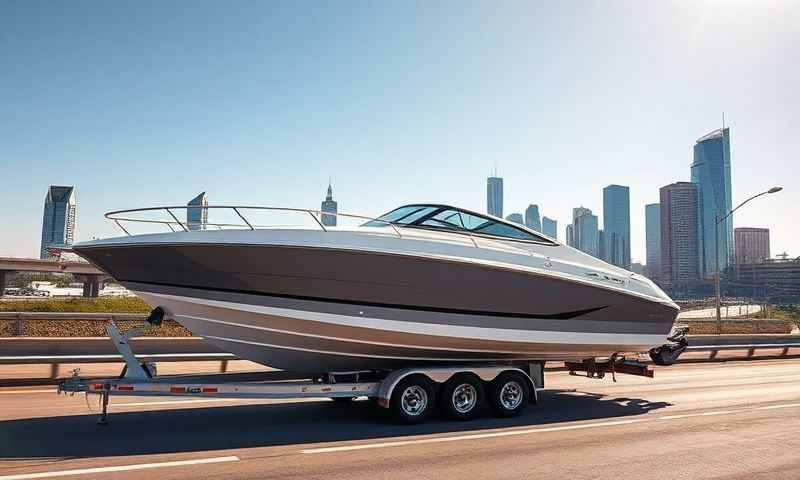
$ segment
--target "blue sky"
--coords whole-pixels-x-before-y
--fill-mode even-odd
[[[378,215],[404,202],[441,201],[485,212],[486,178],[495,166],[505,179],[505,213],[522,212],[529,203],[539,203],[541,212],[558,220],[561,239],[573,206],[583,205],[601,214],[603,186],[613,183],[631,185],[632,257],[644,259],[644,204],[657,201],[659,186],[688,178],[694,140],[720,125],[722,110],[731,129],[734,202],[778,183],[785,191],[753,203],[734,218],[735,225],[771,228],[773,253],[800,255],[800,227],[790,218],[800,202],[797,167],[800,138],[791,126],[800,109],[799,2],[720,2],[188,2],[0,2],[0,235],[0,255],[37,256],[43,200],[48,184],[76,185],[78,200],[78,240],[118,233],[101,215],[113,209],[184,203],[205,189],[212,203],[273,205],[318,208],[330,176],[341,211]]]

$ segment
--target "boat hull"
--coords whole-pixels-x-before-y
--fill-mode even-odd
[[[107,271],[151,305],[163,307],[177,321],[212,344],[250,360],[276,368],[310,372],[387,369],[422,364],[582,359],[622,352],[643,352],[664,343],[677,312],[671,306],[610,289],[564,280],[555,276],[460,260],[312,247],[261,245],[192,245],[137,245],[82,248],[77,251]]]

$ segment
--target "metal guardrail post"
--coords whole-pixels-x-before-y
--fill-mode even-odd
[[[15,336],[22,336],[24,331],[23,324],[22,313],[18,313],[16,317],[14,333]]]

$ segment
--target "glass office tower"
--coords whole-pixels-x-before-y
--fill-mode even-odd
[[[651,279],[657,279],[660,274],[661,252],[661,224],[660,203],[645,205],[646,223],[646,260],[648,275]]]
[[[487,213],[499,218],[503,218],[503,179],[499,177],[489,177],[487,180]]]
[[[74,186],[49,186],[44,203],[43,219],[40,252],[40,259],[49,259],[48,247],[65,246],[71,245],[74,241],[77,205]]]
[[[542,233],[553,238],[553,239],[557,239],[557,221],[546,216],[542,217]]]
[[[535,231],[540,232],[542,231],[542,226],[540,221],[540,217],[538,205],[531,204],[525,211],[525,226]]]
[[[700,272],[702,276],[708,278],[713,276],[715,271],[716,231],[715,214],[724,217],[732,208],[731,182],[730,139],[729,128],[716,130],[697,140],[694,146],[694,160],[691,166],[691,181],[698,185],[699,203],[699,226]],[[733,220],[731,216],[719,225],[719,259],[720,271],[725,271],[732,262],[733,252]]]
[[[629,187],[618,185],[609,185],[603,189],[603,221],[604,243],[601,247],[604,251],[603,259],[612,264],[630,270],[630,198]]]
[[[188,230],[204,230],[207,228],[208,216],[208,208],[202,208],[208,206],[208,200],[206,192],[202,192],[186,204],[188,206],[186,215]]]
[[[697,184],[690,182],[678,182],[660,188],[661,252],[661,281],[668,287],[675,288],[688,284],[698,279],[699,269],[699,236],[698,223],[699,203],[699,189]]]

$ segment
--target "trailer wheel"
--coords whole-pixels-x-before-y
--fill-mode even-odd
[[[470,420],[476,417],[483,405],[484,399],[484,391],[482,383],[478,378],[473,375],[463,373],[455,375],[445,383],[441,391],[441,395],[440,400],[443,413],[448,417],[455,420]]]
[[[395,418],[402,423],[409,424],[415,424],[423,422],[430,414],[435,404],[435,390],[433,382],[426,376],[417,374],[407,377],[402,380],[394,387],[390,402],[390,408]]]
[[[500,374],[490,383],[490,403],[494,411],[498,416],[505,417],[511,417],[516,416],[522,413],[530,399],[530,386],[528,381],[520,372],[508,371]]]

